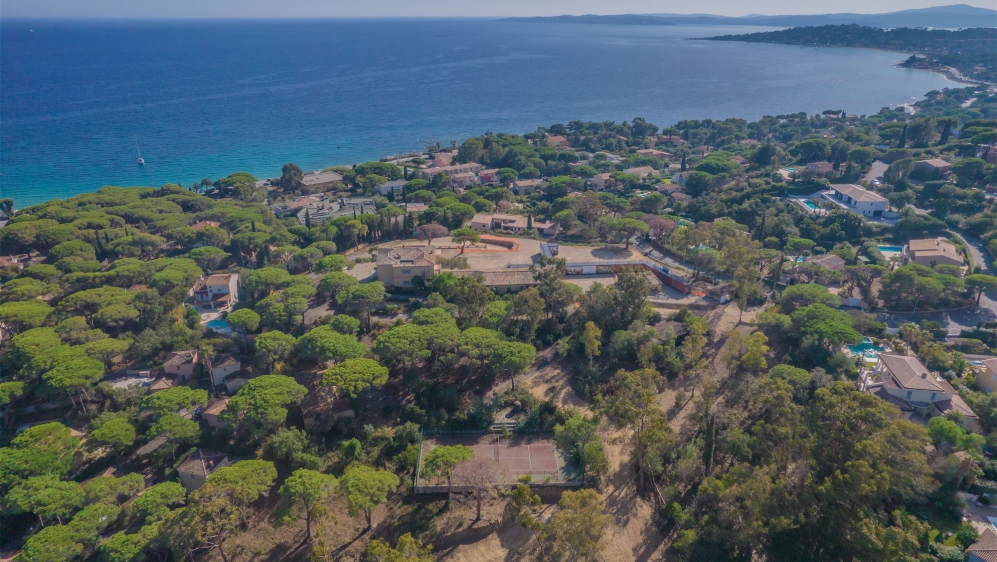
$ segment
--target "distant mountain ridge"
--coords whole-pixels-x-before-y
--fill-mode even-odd
[[[506,18],[500,21],[509,21],[533,23],[561,23],[627,25],[736,25],[753,26],[798,27],[852,24],[883,28],[921,28],[925,27],[942,28],[962,28],[997,27],[997,10],[959,4],[916,9],[879,14],[863,14],[847,13],[812,15],[755,15],[736,17],[702,14],[689,15],[677,14],[638,14],[562,16]]]

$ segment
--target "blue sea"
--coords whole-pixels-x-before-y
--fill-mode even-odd
[[[515,23],[478,19],[195,21],[39,21],[9,19],[0,22],[0,188],[19,207],[115,185],[186,184],[243,170],[262,178],[278,175],[282,164],[294,161],[307,170],[359,162],[489,132],[522,132],[568,120],[623,120],[641,116],[662,127],[689,118],[755,117],[836,108],[863,115],[920,98],[926,91],[956,86],[937,74],[894,67],[906,55],[880,51],[711,42],[691,38],[758,30],[744,27],[575,25]],[[136,163],[138,150],[147,162],[143,168]]]

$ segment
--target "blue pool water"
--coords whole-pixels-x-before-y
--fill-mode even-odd
[[[812,210],[816,210],[817,206],[813,201],[809,200],[805,200],[804,203],[806,206]]]
[[[490,18],[401,19],[141,20],[32,20],[4,18],[0,22],[0,122],[4,197],[14,197],[17,207],[97,189],[104,185],[161,185],[167,182],[191,183],[243,170],[262,178],[280,175],[282,164],[294,161],[306,170],[363,161],[494,131],[522,133],[571,120],[619,121],[640,116],[662,128],[684,119],[757,118],[791,112],[816,113],[831,107],[862,115],[921,98],[925,92],[955,85],[938,74],[897,66],[908,54],[861,49],[801,49],[797,46],[697,40],[702,37],[764,30],[749,27],[705,26],[571,25],[496,21]],[[139,147],[146,165],[136,165]]]
[[[231,331],[230,327],[224,319],[217,318],[212,320],[207,323],[207,327],[217,332]]]
[[[881,245],[877,248],[882,252],[889,252],[900,253],[904,250],[902,246],[886,245]]]
[[[885,351],[885,347],[874,345],[870,338],[863,338],[863,342],[859,344],[848,346],[849,351],[854,354],[866,356],[866,358],[875,359],[881,351]]]

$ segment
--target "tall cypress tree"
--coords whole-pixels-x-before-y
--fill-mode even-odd
[[[684,172],[687,168],[687,158],[686,154],[683,153],[681,160],[680,169],[680,171]]]
[[[305,210],[304,224],[306,228],[310,229],[311,227],[310,213],[308,209]]]
[[[949,137],[951,133],[952,123],[952,119],[945,119],[938,144],[939,146],[947,144]]]
[[[900,137],[898,141],[897,148],[905,148],[907,140],[907,124],[905,124]]]

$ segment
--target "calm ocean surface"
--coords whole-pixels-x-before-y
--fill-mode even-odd
[[[955,85],[939,75],[894,67],[903,54],[849,49],[802,49],[792,46],[731,44],[686,39],[753,29],[695,26],[606,26],[509,23],[484,20],[352,20],[233,22],[77,22],[4,20],[0,27],[0,190],[20,207],[113,185],[187,184],[243,170],[262,178],[279,175],[281,164],[292,161],[308,169],[363,161],[491,131],[526,132],[542,125],[573,120],[622,120],[640,116],[662,127],[684,118],[756,118],[769,114],[840,109],[862,114],[917,99],[927,91]],[[148,164],[137,166],[136,144]]]

